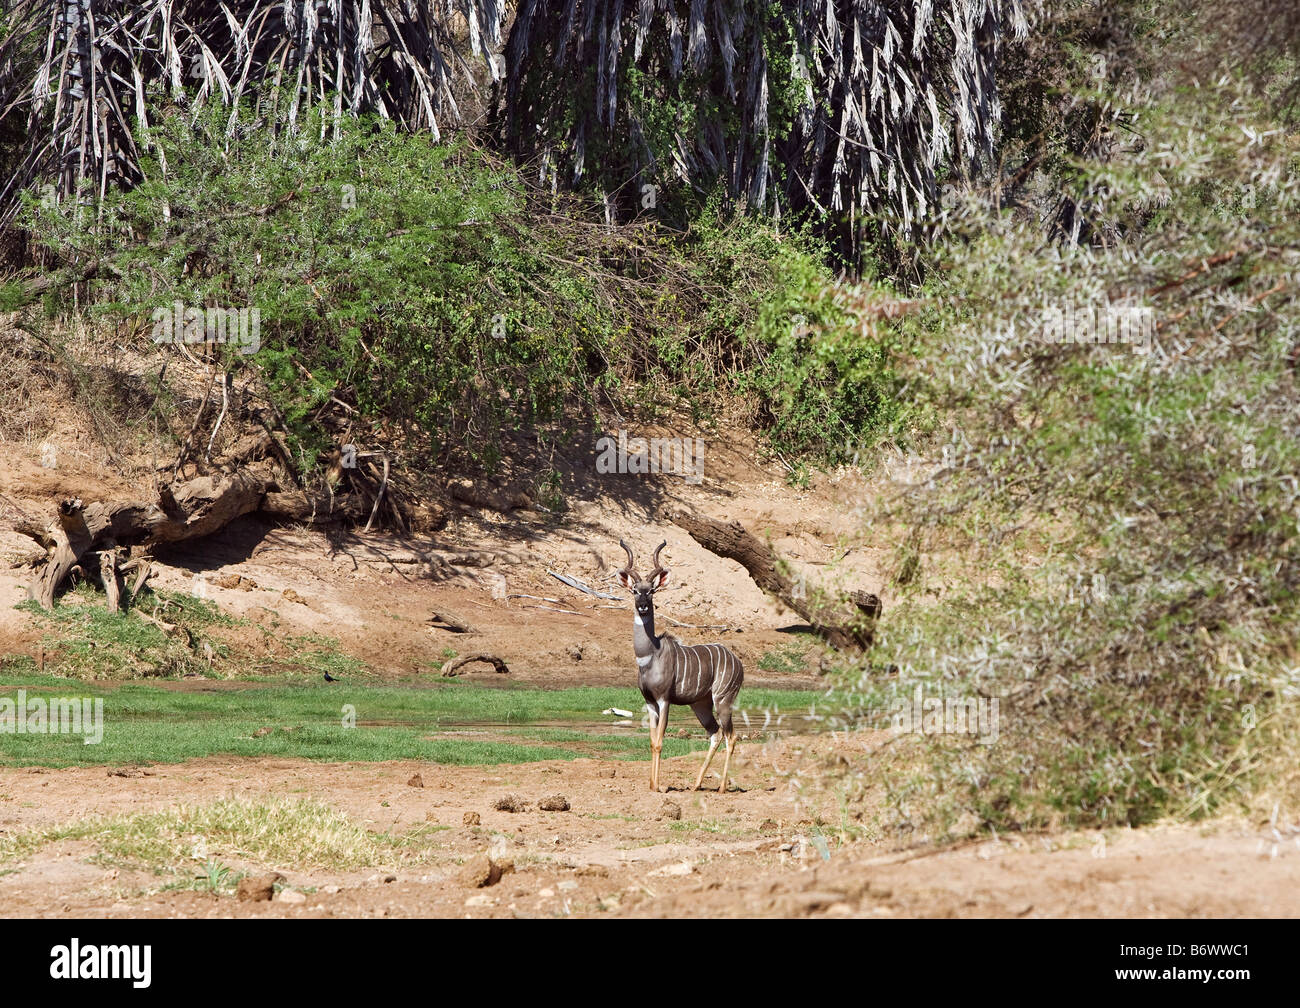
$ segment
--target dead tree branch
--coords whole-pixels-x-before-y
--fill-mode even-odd
[[[744,528],[738,521],[725,523],[685,510],[670,510],[664,515],[684,530],[702,546],[717,555],[740,563],[758,587],[807,620],[816,633],[840,650],[865,650],[870,647],[881,604],[877,595],[856,590],[843,597],[828,596],[789,576],[790,565],[769,546]]]

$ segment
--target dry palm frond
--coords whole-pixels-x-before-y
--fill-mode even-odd
[[[937,198],[936,174],[947,166],[963,174],[990,152],[1000,111],[993,72],[1002,38],[1027,33],[1023,0],[781,0],[764,4],[737,0],[523,0],[509,41],[508,137],[515,152],[564,167],[578,179],[589,169],[585,151],[598,138],[633,137],[638,182],[660,182],[669,174],[702,187],[721,177],[733,198],[774,213],[809,210],[844,220],[850,232],[863,216],[875,217],[882,232],[911,235],[933,214]],[[629,66],[656,82],[675,82],[668,98],[679,103],[695,88],[712,100],[699,102],[689,131],[656,141],[619,89]],[[779,124],[772,115],[794,93],[798,107]]]
[[[453,20],[467,25],[468,48],[496,71],[490,55],[501,39],[503,0],[443,0],[436,4],[414,0],[78,0],[16,0],[0,21],[0,120],[23,117],[31,148],[17,173],[0,188],[0,218],[12,215],[18,192],[37,178],[56,179],[59,196],[92,197],[87,180],[101,193],[109,184],[137,182],[141,174],[139,145],[161,100],[216,100],[232,106],[272,86],[287,95],[274,120],[293,130],[305,105],[331,102],[336,113],[371,111],[411,128],[439,133],[442,124],[459,118],[453,87],[473,84],[468,61],[451,36]]]

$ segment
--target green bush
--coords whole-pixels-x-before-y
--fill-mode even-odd
[[[796,452],[815,452],[891,422],[887,350],[853,329],[854,315],[834,298],[817,244],[708,204],[684,238],[645,223],[611,228],[596,223],[581,205],[532,190],[517,170],[462,140],[441,144],[401,133],[384,121],[334,121],[317,110],[291,138],[250,124],[229,134],[227,112],[175,113],[140,139],[147,151],[145,181],[129,192],[110,191],[89,213],[31,203],[29,220],[48,248],[104,263],[89,302],[100,317],[150,336],[154,312],[176,305],[257,309],[262,325],[255,354],[227,344],[224,364],[234,372],[253,365],[308,466],[334,434],[319,421],[337,398],[403,441],[409,466],[493,465],[513,432],[563,429],[560,419],[592,411],[601,394],[644,400],[637,390],[657,389],[700,416],[737,393],[753,393],[761,421],[777,442]],[[791,334],[790,317],[802,313],[815,324],[814,335],[802,343]]]
[[[872,767],[890,782],[893,825],[913,836],[936,837],[1053,826],[1096,827],[1295,803],[1300,675],[1294,636],[1300,621],[1300,420],[1296,365],[1300,336],[1294,252],[1300,239],[1300,164],[1286,136],[1252,143],[1241,124],[1265,130],[1270,110],[1243,84],[1183,93],[1175,75],[1140,105],[1144,144],[1105,160],[1075,164],[1080,206],[1088,195],[1098,238],[1092,244],[1043,246],[1040,222],[1029,214],[968,208],[954,215],[927,279],[927,311],[904,324],[916,364],[904,371],[946,428],[927,446],[932,475],[869,513],[879,528],[905,529],[912,574],[882,621],[870,663],[844,677],[857,706],[882,711],[921,687],[925,696],[998,698],[1001,726],[993,745],[958,734],[900,735]],[[1129,304],[1139,309],[1129,342],[1094,342]],[[1120,220],[1131,233],[1122,243],[1102,239]]]

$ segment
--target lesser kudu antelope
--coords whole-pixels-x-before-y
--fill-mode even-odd
[[[659,564],[659,556],[667,541],[660,544],[653,557],[653,569],[645,580],[635,572],[632,550],[620,539],[629,561],[617,576],[620,583],[632,593],[634,609],[634,649],[638,667],[639,687],[650,713],[652,762],[650,780],[652,791],[658,791],[660,754],[671,705],[689,705],[709,736],[709,752],[692,789],[699,789],[721,739],[726,743],[726,755],[719,793],[725,792],[735,737],[731,711],[743,681],[743,663],[723,644],[686,646],[669,634],[655,635],[653,594],[667,583],[670,572]]]

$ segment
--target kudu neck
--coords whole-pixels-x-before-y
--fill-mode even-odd
[[[640,657],[652,654],[658,650],[660,643],[654,632],[654,611],[652,605],[644,618],[634,607],[633,611],[634,621],[634,650],[636,655]]]

